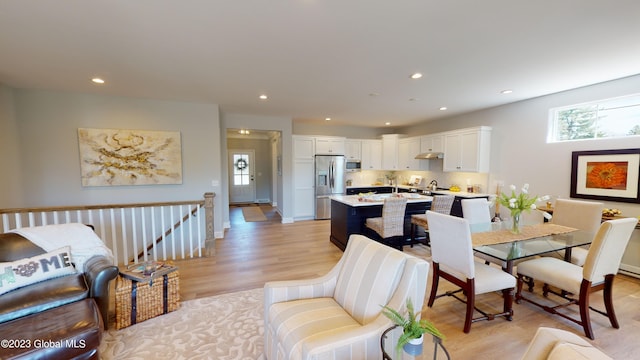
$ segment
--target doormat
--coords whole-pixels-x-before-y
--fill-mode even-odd
[[[260,208],[261,207],[255,206],[251,206],[249,207],[242,207],[242,210],[244,218],[246,222],[256,222],[267,221],[266,217]]]

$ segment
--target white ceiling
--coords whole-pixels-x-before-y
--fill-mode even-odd
[[[388,121],[396,127],[548,94],[640,73],[640,0],[535,0],[287,0],[60,0],[56,1],[0,0],[0,83],[19,88],[35,88],[219,104],[223,112],[292,117],[294,121],[381,127]],[[98,75],[107,81],[99,87],[88,80]],[[408,79],[413,71],[425,74],[421,80]],[[270,97],[264,102],[257,98],[263,92]],[[512,94],[499,94],[503,89],[513,89]]]

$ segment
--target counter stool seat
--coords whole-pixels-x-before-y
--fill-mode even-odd
[[[430,210],[441,214],[450,215],[454,200],[455,200],[455,196],[449,195],[435,195],[431,204]],[[424,228],[425,232],[425,237],[424,244],[429,246],[428,225],[426,213],[424,214],[416,214],[411,216],[411,245],[417,242],[416,237],[417,226]]]
[[[369,218],[365,220],[365,227],[370,230],[369,237],[373,238],[397,249],[402,250],[404,239],[404,217],[408,198],[392,196],[385,199],[382,210],[382,217]]]

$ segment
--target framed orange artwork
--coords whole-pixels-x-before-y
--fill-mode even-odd
[[[639,191],[640,183],[640,149],[617,149],[615,150],[579,151],[572,153],[571,187],[571,197],[619,202],[640,203],[640,195]]]

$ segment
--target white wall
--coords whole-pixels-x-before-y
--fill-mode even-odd
[[[526,182],[530,184],[532,193],[542,195],[546,194],[558,197],[569,198],[570,191],[571,155],[574,151],[640,148],[640,138],[636,137],[555,143],[547,144],[548,114],[550,108],[631,94],[640,92],[640,75],[546,96],[458,116],[420,124],[399,131],[412,135],[433,133],[461,128],[485,125],[493,127],[489,190],[495,190],[496,180],[503,180],[506,185],[515,184],[519,187]],[[605,206],[621,209],[626,216],[640,216],[640,204],[605,202]]]
[[[366,128],[354,126],[344,126],[336,125],[330,121],[325,121],[320,124],[304,123],[293,123],[293,133],[297,135],[312,135],[341,136],[356,139],[381,139],[381,134],[388,134],[397,133],[394,128],[385,127],[371,128]]]
[[[200,200],[205,192],[216,192],[214,226],[217,237],[222,237],[221,187],[212,187],[212,180],[221,181],[220,123],[218,106],[214,104],[189,103],[34,90],[13,89],[23,179],[22,207],[51,206],[191,200]],[[115,186],[109,187],[81,187],[77,128],[102,128],[180,131],[182,145],[183,183],[179,185]],[[16,190],[3,186],[0,191],[4,194]],[[0,148],[5,150],[6,144],[0,144]]]
[[[20,143],[20,135],[18,131],[18,124],[14,108],[13,93],[11,89],[0,84],[0,148],[2,152],[2,156],[0,156],[0,169],[2,169],[2,176],[0,176],[0,189],[7,189],[7,191],[0,191],[0,207],[5,208],[13,208],[22,206],[22,177]]]

